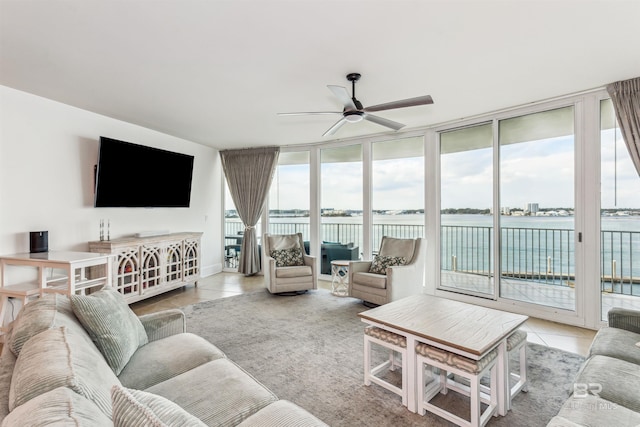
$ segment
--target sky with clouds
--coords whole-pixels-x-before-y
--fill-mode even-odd
[[[528,203],[538,203],[540,208],[574,208],[574,142],[570,136],[503,146],[500,153],[501,195],[501,205],[513,208],[523,208]],[[493,171],[491,148],[441,155],[441,192],[442,208],[472,208],[485,209],[491,206]],[[424,209],[424,162],[422,157],[376,161],[373,170],[373,210]],[[612,130],[603,132],[602,155],[602,209],[627,208],[640,208],[640,193],[637,189],[640,181],[620,134]],[[363,201],[362,194],[362,167],[361,163],[322,163],[322,207],[340,210],[361,210]],[[308,165],[289,165],[279,167],[270,196],[270,209],[309,209],[308,189],[310,184]],[[612,143],[617,135],[617,144]]]

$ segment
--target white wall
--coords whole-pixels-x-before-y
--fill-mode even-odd
[[[222,173],[218,150],[208,147],[9,88],[0,85],[0,254],[29,252],[29,231],[49,230],[49,250],[88,251],[88,241],[99,240],[99,219],[110,219],[111,239],[147,230],[202,231],[202,275],[206,276],[222,270]],[[93,208],[94,166],[97,162],[100,135],[195,156],[190,208]],[[144,191],[133,184],[122,191]]]

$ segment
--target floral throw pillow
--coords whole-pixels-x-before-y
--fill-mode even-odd
[[[276,267],[299,266],[303,266],[304,262],[301,248],[290,248],[288,249],[272,250],[269,255],[276,260]]]
[[[407,263],[405,257],[396,257],[380,255],[376,255],[373,260],[371,266],[369,270],[370,273],[381,274],[386,274],[387,267],[404,265]]]

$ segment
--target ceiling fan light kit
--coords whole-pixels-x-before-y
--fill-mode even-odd
[[[349,73],[346,77],[352,84],[352,92],[351,97],[344,87],[332,85],[327,86],[341,102],[344,106],[343,111],[329,112],[325,111],[317,112],[278,113],[280,115],[312,115],[341,114],[343,117],[323,134],[323,136],[333,135],[345,122],[356,123],[365,120],[381,125],[396,131],[406,125],[371,114],[369,112],[373,112],[424,105],[433,104],[433,98],[429,95],[423,96],[376,105],[364,108],[362,104],[355,96],[355,83],[361,78],[361,74],[357,73]]]

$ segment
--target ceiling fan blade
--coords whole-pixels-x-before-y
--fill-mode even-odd
[[[368,112],[380,111],[392,109],[423,105],[433,104],[433,98],[429,95],[418,97],[408,99],[391,102],[368,107],[363,109],[363,111]]]
[[[344,106],[347,111],[353,110],[357,110],[357,108],[348,92],[344,87],[333,85],[327,85],[327,86],[341,102]]]
[[[337,122],[329,129],[322,135],[323,137],[332,135],[341,127],[346,123],[346,119],[344,117]]]
[[[328,115],[339,114],[343,114],[342,112],[324,111],[322,112],[295,112],[281,113],[277,113],[277,115],[288,116],[310,115]]]
[[[398,130],[405,126],[405,125],[394,121],[377,116],[369,114],[364,114],[363,119],[367,120],[375,123],[392,129],[397,131]]]

